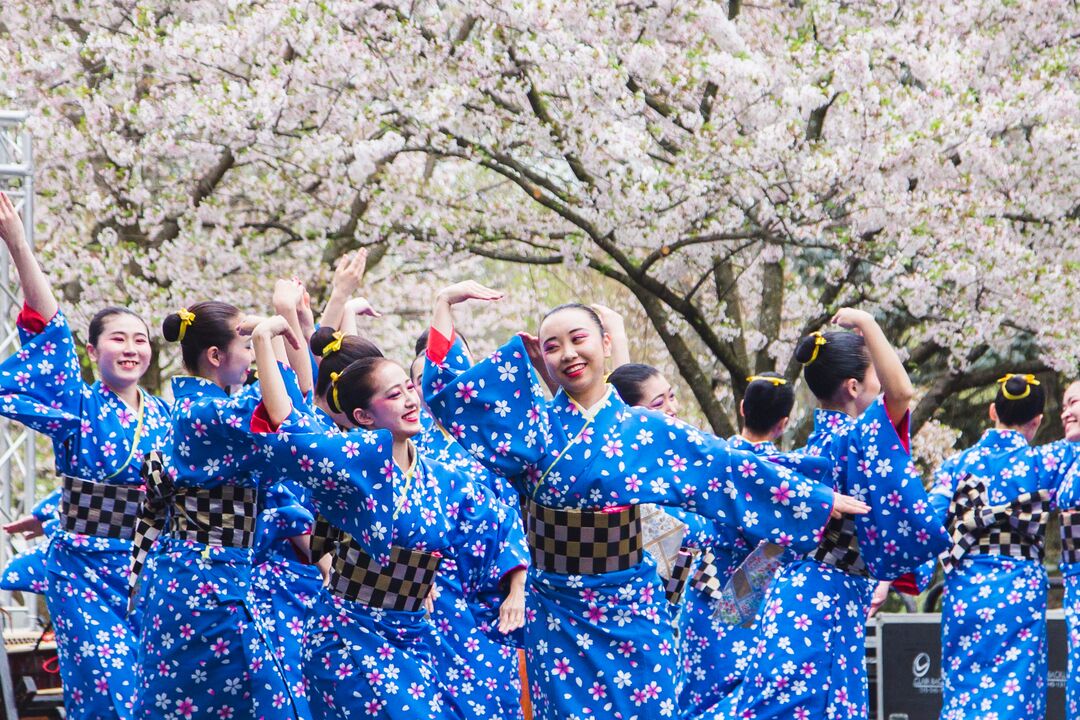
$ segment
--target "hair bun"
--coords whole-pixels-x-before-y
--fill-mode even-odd
[[[796,347],[794,355],[795,359],[802,365],[806,365],[810,360],[813,355],[817,340],[817,336],[813,335],[807,335],[800,339]]]
[[[163,338],[168,342],[173,343],[178,342],[180,334],[181,320],[179,313],[171,313],[164,318],[161,326]]]
[[[336,329],[330,326],[322,326],[315,331],[310,340],[309,344],[311,352],[316,356],[320,358],[324,356],[324,350],[328,344],[334,341],[334,336]]]

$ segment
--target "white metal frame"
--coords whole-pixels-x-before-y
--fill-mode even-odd
[[[29,512],[35,502],[36,466],[35,434],[18,423],[0,419],[0,518],[7,522]],[[28,113],[16,111],[0,111],[0,189],[7,193],[23,217],[27,241],[33,246],[34,238],[33,212],[34,208],[34,162],[29,131],[25,125]],[[13,277],[8,253],[0,251],[0,359],[11,355],[20,347],[15,319],[21,304],[21,295],[17,278]],[[36,602],[32,600],[24,606],[15,604],[11,593],[0,593],[0,605],[12,613],[15,626],[32,627],[36,625]],[[0,541],[0,567],[6,566],[14,551],[10,538],[5,535]],[[21,494],[15,490],[21,483]]]

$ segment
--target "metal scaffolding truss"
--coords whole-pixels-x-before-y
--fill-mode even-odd
[[[6,523],[30,511],[35,502],[35,435],[19,423],[0,419],[0,518]],[[25,128],[26,112],[0,111],[0,189],[8,194],[23,218],[28,242],[33,245],[34,164],[29,131]],[[19,342],[15,320],[21,301],[19,284],[11,267],[8,252],[0,252],[0,358],[7,358],[19,348]],[[25,606],[16,604],[10,593],[0,593],[0,604],[11,613],[15,626],[30,627],[36,622],[36,604],[30,596]],[[23,548],[22,538],[3,537],[0,541],[0,568],[6,565],[14,552]]]

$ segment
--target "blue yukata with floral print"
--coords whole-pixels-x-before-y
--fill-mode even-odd
[[[813,431],[803,451],[829,459],[837,490],[866,502],[872,510],[855,518],[859,552],[871,577],[857,576],[810,558],[794,560],[784,566],[765,594],[750,662],[732,699],[732,717],[762,719],[866,718],[869,711],[868,685],[865,670],[865,626],[876,579],[902,580],[923,563],[935,557],[948,544],[943,526],[932,510],[920,477],[909,459],[906,416],[898,433],[890,420],[882,397],[856,419],[842,412],[815,410]]]
[[[277,433],[267,433],[263,441],[292,480],[312,489],[318,510],[339,529],[353,536],[374,559],[386,564],[391,545],[438,554],[443,558],[439,573],[454,573],[466,602],[497,593],[506,574],[527,564],[527,552],[518,516],[466,472],[416,455],[413,466],[403,471],[390,458],[390,434],[360,430],[317,432],[321,424],[296,411]],[[314,718],[380,717],[441,718],[498,717],[499,708],[466,661],[453,651],[425,612],[374,608],[325,591],[319,597],[304,638],[303,658]]]
[[[264,626],[274,641],[274,650],[290,687],[300,717],[310,717],[301,659],[303,633],[323,584],[323,578],[318,568],[301,560],[293,543],[295,538],[310,534],[314,520],[314,508],[305,489],[286,480],[268,487],[262,502],[255,541],[252,582],[255,607]]]
[[[728,449],[725,441],[660,414],[627,406],[612,389],[596,407],[585,411],[561,390],[552,401],[545,400],[522,341],[516,337],[488,358],[462,373],[445,358],[462,349],[432,329],[424,380],[425,397],[436,419],[485,466],[509,479],[520,494],[548,507],[600,511],[644,502],[681,507],[728,525],[740,525],[752,540],[767,539],[807,552],[816,544],[816,535],[827,522],[833,502],[831,487],[808,479],[792,468]],[[677,717],[677,647],[671,612],[654,561],[649,554],[628,569],[588,575],[570,575],[530,568],[525,640],[530,689],[535,717],[542,720],[624,717]],[[800,470],[815,475],[824,474],[827,464],[812,458],[801,461]]]
[[[1041,560],[984,552],[967,552],[957,567],[946,572],[942,606],[942,671],[944,683],[942,720],[964,720],[975,717],[997,720],[1045,717],[1047,680],[1046,639],[1047,573]],[[990,429],[972,447],[946,460],[936,474],[930,500],[944,522],[958,485],[977,479],[985,484],[987,506],[1002,506],[1025,494],[1042,491],[1057,492],[1072,462],[1063,455],[1064,445],[1031,446],[1019,431]]]
[[[1064,587],[1063,605],[1068,635],[1068,667],[1066,675],[1066,720],[1080,720],[1080,562],[1069,561],[1063,554],[1059,567]],[[1076,457],[1080,452],[1080,442],[1060,442],[1055,444],[1057,450],[1070,467],[1056,493],[1056,504],[1063,515],[1080,511],[1080,463],[1076,463]],[[1063,516],[1062,525],[1066,522]]]
[[[260,621],[252,586],[253,549],[210,545],[175,537],[168,530],[159,537],[144,568],[146,595],[140,661],[143,686],[135,716],[146,719],[195,720],[299,718],[294,701],[271,636]],[[279,479],[250,429],[251,419],[262,398],[257,385],[248,386],[232,397],[211,381],[185,375],[172,380],[174,403],[170,452],[166,464],[179,491],[188,488],[212,488],[228,485],[256,488],[265,487]]]
[[[46,322],[25,308],[18,324],[22,347],[0,366],[0,414],[51,438],[57,474],[95,482],[134,486],[141,485],[140,468],[145,455],[164,446],[169,425],[169,408],[162,399],[140,392],[140,406],[133,409],[101,381],[88,385],[82,380],[72,332],[62,311]],[[127,615],[128,572],[132,541],[70,534],[59,528],[48,543],[46,600],[56,633],[67,716],[77,720],[130,718],[137,685],[135,660],[139,634],[139,614]]]
[[[450,571],[444,559],[443,570],[437,577],[432,619],[450,648],[468,664],[466,671],[477,698],[469,703],[497,708],[492,715],[506,720],[522,717],[519,655],[508,639],[494,628],[496,605],[479,600],[469,603],[457,573]],[[519,500],[511,485],[501,476],[491,472],[469,453],[425,411],[429,421],[417,444],[418,451],[426,458],[466,473],[470,480],[486,487],[516,515],[520,524]],[[447,358],[463,371],[471,365],[465,353],[457,353]]]
[[[45,541],[34,544],[12,558],[4,569],[0,571],[0,590],[24,592],[45,595],[47,586],[48,539],[52,537],[59,525],[58,514],[62,491],[58,489],[36,503],[30,513],[41,523]]]
[[[683,605],[678,616],[681,661],[684,683],[679,694],[679,705],[685,717],[710,717],[726,713],[726,702],[738,684],[746,667],[754,637],[754,628],[729,624],[716,614],[717,601],[694,585],[692,574],[686,585]],[[708,521],[700,516],[680,511],[670,511],[689,528],[682,544],[687,547],[711,550],[721,583],[726,583],[732,574],[755,547],[737,528]],[[779,455],[779,451],[772,442],[752,443],[737,435],[727,441],[731,449],[767,456]]]

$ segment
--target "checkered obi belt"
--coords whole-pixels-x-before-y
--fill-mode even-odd
[[[213,546],[237,548],[251,548],[254,544],[258,513],[257,488],[226,485],[213,488],[191,487],[176,487],[164,466],[161,454],[155,451],[148,454],[141,469],[146,490],[135,527],[130,574],[129,599],[133,599],[135,588],[149,552],[160,535],[167,529],[170,536],[179,540]]]
[[[88,481],[64,475],[62,488],[61,517],[64,531],[72,534],[126,540],[133,539],[144,493],[142,486],[121,485]]]
[[[626,570],[641,562],[644,557],[641,512],[637,504],[611,511],[585,511],[545,507],[528,498],[525,502],[526,526],[532,561],[535,567],[543,571],[564,574],[587,575]]]
[[[844,514],[840,519],[832,518],[827,525],[823,539],[811,557],[815,561],[836,567],[838,570],[857,577],[869,577],[870,574],[860,553],[858,541],[857,528],[854,518]]]
[[[1045,529],[1049,518],[1052,493],[1048,490],[1025,493],[1006,503],[995,505],[989,503],[984,479],[970,475],[958,484],[951,502],[949,512],[949,528],[953,548],[943,556],[942,563],[946,573],[955,569],[967,554],[989,554],[1010,556],[1015,558],[1042,561],[1044,554]]]
[[[1071,563],[1080,563],[1080,510],[1061,511],[1060,522],[1060,533],[1062,546],[1061,561]]]
[[[382,565],[363,550],[351,535],[342,532],[335,543],[329,581],[330,591],[344,599],[378,609],[413,612],[420,611],[434,584],[442,556],[436,552],[425,552],[391,545],[390,563]]]
[[[670,577],[664,580],[665,592],[666,597],[671,604],[678,604],[682,600],[694,558],[698,551],[693,548],[681,547],[672,564]]]

